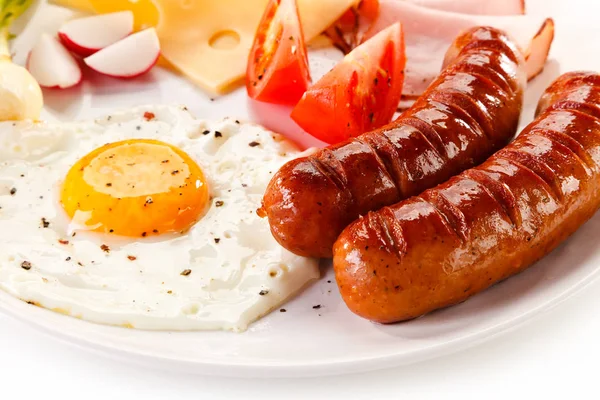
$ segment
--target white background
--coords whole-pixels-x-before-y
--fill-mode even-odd
[[[509,333],[460,353],[397,369],[337,377],[302,379],[229,379],[169,373],[122,364],[55,341],[10,318],[0,315],[0,399],[24,399],[60,397],[64,399],[189,399],[193,398],[230,399],[367,399],[412,397],[423,398],[542,398],[547,397],[598,398],[598,362],[600,356],[600,281],[594,283],[556,308]],[[560,1],[529,0],[529,11],[553,16],[557,23],[557,38],[552,54],[559,59],[562,72],[572,68],[600,69],[598,53],[600,49],[600,4],[594,0]],[[568,58],[573,52],[589,60],[586,65],[574,65]]]

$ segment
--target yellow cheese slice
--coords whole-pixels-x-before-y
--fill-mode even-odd
[[[134,13],[137,28],[156,25],[161,44],[162,55],[171,65],[197,84],[214,93],[223,93],[244,78],[248,54],[252,44],[256,30],[268,0],[51,0],[77,9],[89,5],[97,12],[103,13],[129,9]],[[301,20],[305,37],[307,41],[316,37],[334,22],[350,7],[357,4],[359,0],[297,0]]]
[[[160,17],[160,13],[154,0],[88,0],[97,13],[109,13],[119,11],[131,10],[134,15],[135,26],[136,30],[144,29],[155,26],[158,24]],[[170,2],[175,3],[175,0],[168,0],[164,2]]]

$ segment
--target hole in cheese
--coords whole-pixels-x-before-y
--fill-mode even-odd
[[[209,40],[209,44],[212,48],[220,50],[229,50],[233,49],[239,45],[241,40],[240,35],[236,32],[232,30],[225,30],[214,33]]]

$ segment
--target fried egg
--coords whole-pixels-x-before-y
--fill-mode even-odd
[[[280,166],[301,153],[281,137],[258,126],[228,119],[210,122],[194,119],[183,107],[151,106],[125,111],[89,122],[57,123],[10,122],[0,123],[0,288],[14,296],[38,306],[92,322],[149,330],[193,330],[216,329],[243,331],[252,322],[277,307],[319,275],[317,260],[297,256],[280,247],[273,238],[266,220],[257,215],[263,193],[271,177]]]

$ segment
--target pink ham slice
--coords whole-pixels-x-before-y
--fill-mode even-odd
[[[417,5],[408,1],[390,0],[380,0],[380,15],[367,34],[367,38],[397,21],[402,22],[405,35],[407,63],[403,95],[408,98],[419,96],[440,72],[446,52],[453,40],[461,32],[474,26],[492,26],[506,31],[523,50],[527,61],[527,72],[530,79],[540,73],[546,61],[554,35],[554,24],[552,20],[528,15],[498,16],[465,14],[438,10]],[[417,1],[435,1],[433,0],[413,0]]]
[[[395,0],[398,1],[406,1],[416,5],[439,10],[453,12],[468,14],[485,15],[517,15],[525,13],[525,0]]]
[[[550,51],[550,48],[554,38],[554,23],[552,19],[546,19],[541,27],[531,41],[525,52],[527,74],[528,80],[533,78],[542,72]]]

